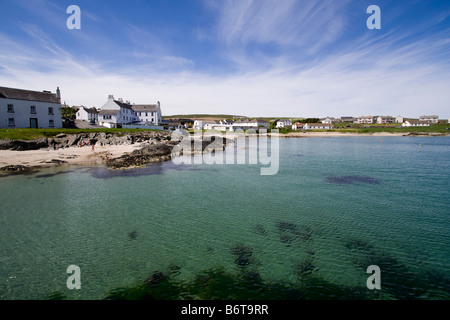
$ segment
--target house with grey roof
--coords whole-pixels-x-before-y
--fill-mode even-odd
[[[425,121],[431,123],[439,123],[439,116],[435,115],[428,116],[424,115],[426,116],[420,116],[420,121]]]
[[[119,128],[125,125],[140,125],[144,126],[149,125],[158,125],[162,122],[162,117],[160,105],[160,101],[152,105],[136,104],[132,104],[128,101],[125,102],[120,98],[116,100],[113,95],[109,95],[107,102],[102,106],[99,112],[98,121],[101,126],[112,128]]]
[[[0,128],[62,128],[61,101],[61,94],[58,86],[55,94],[49,91],[35,91],[4,87],[0,87]]]
[[[98,116],[99,112],[98,111],[95,107],[91,108],[83,107],[85,106],[81,106],[79,107],[75,107],[78,109],[76,113],[76,119],[82,121],[86,121],[96,123],[98,122]]]

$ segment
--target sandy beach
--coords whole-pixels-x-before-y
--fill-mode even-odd
[[[90,146],[78,147],[73,147],[56,150],[51,149],[44,149],[28,151],[22,151],[0,150],[0,167],[13,166],[40,167],[51,167],[59,164],[76,165],[92,165],[102,163],[104,162],[106,157],[110,159],[117,158],[125,154],[129,153],[142,147],[145,143],[139,144],[127,145],[115,145],[96,147],[93,151]]]

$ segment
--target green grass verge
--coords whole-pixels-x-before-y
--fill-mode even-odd
[[[160,130],[142,129],[119,129],[99,128],[97,129],[0,129],[0,139],[23,140],[31,140],[41,138],[43,137],[50,138],[62,133],[65,134],[94,133],[110,133],[121,134],[137,132],[150,131],[158,131]]]

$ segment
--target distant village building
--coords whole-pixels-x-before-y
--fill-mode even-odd
[[[95,107],[91,108],[83,107],[85,106],[81,106],[79,107],[75,107],[78,109],[76,113],[76,120],[92,122],[93,123],[97,123],[98,121],[98,116],[99,112],[98,111]]]
[[[292,120],[290,119],[280,119],[282,120],[278,120],[276,124],[276,128],[282,128],[291,127],[292,125]]]
[[[302,130],[304,126],[304,124],[299,122],[297,122],[292,125],[292,130]]]
[[[321,122],[325,124],[330,124],[339,122],[339,120],[332,117],[326,117],[328,118],[321,119]]]
[[[426,121],[414,120],[406,120],[402,125],[402,127],[428,127],[430,126],[430,122]]]
[[[439,121],[439,117],[437,115],[434,115],[430,116],[422,116],[420,117],[420,121],[426,121],[430,123],[438,123]]]
[[[122,99],[115,100],[112,94],[110,95],[107,102],[102,106],[98,117],[98,121],[101,126],[112,128],[122,127],[124,125],[159,125],[162,120],[162,116],[159,102],[154,105],[142,105],[130,104],[128,100],[124,103]]]
[[[358,117],[358,123],[361,124],[373,124],[377,122],[378,117],[376,116],[362,116]]]
[[[343,116],[345,117],[341,117],[341,122],[344,123],[353,123],[357,122],[357,119],[353,117],[349,116]]]
[[[388,124],[393,123],[395,122],[395,118],[390,116],[379,116],[377,119],[377,124]]]
[[[401,116],[397,116],[395,119],[395,123],[403,123],[404,122],[404,118]]]
[[[321,123],[307,123],[303,125],[303,130],[308,130],[323,129],[321,130],[328,129],[332,129],[334,128],[333,124]]]
[[[29,90],[0,87],[0,128],[62,128],[61,101],[61,97],[59,87],[57,89],[55,94],[48,91],[31,91]]]
[[[270,125],[267,121],[259,119],[247,120],[242,119],[235,122],[227,122],[226,120],[220,121],[203,121],[198,119],[194,121],[193,128],[196,130],[211,130],[228,131],[233,132],[237,130],[241,130],[245,131],[251,129],[259,129],[263,128],[265,129],[269,129]]]

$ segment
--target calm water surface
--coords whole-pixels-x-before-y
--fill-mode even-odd
[[[303,275],[321,278],[339,287],[366,287],[366,268],[372,264],[379,265],[382,273],[381,298],[450,299],[450,138],[368,137],[286,139],[280,141],[280,169],[276,176],[261,176],[259,165],[176,165],[171,162],[150,165],[146,168],[123,171],[110,171],[104,168],[47,169],[31,175],[0,177],[0,299],[44,299],[56,291],[71,299],[102,299],[114,288],[135,286],[157,270],[165,272],[172,266],[179,267],[178,278],[184,281],[192,279],[203,270],[221,267],[232,274],[239,274],[243,269],[258,273],[263,280],[295,285]],[[81,268],[82,290],[67,290],[67,267],[73,264]],[[251,250],[249,255],[236,253],[236,247]]]

